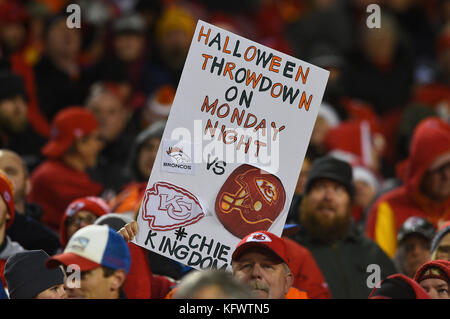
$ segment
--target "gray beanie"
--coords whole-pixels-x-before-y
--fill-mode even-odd
[[[438,248],[439,244],[443,238],[444,237],[449,233],[450,233],[450,223],[446,223],[435,235],[432,241],[431,246],[431,253],[433,254],[437,248]]]
[[[44,250],[33,250],[20,252],[8,258],[8,259],[5,265],[4,275],[9,293],[10,299],[30,299],[34,298],[40,293],[56,285],[64,284],[64,274],[61,268],[50,269],[46,268],[46,262],[50,257]]]

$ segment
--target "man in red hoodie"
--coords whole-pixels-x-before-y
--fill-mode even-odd
[[[98,130],[98,123],[93,114],[89,111],[81,107],[69,107],[61,111],[56,115],[52,124],[52,132],[50,140],[42,149],[42,154],[48,158],[32,172],[31,178],[32,189],[28,197],[29,201],[38,203],[43,209],[42,222],[56,231],[59,230],[60,222],[66,208],[74,199],[87,196],[99,196],[103,189],[102,185],[92,180],[86,172],[89,167],[93,167],[96,163],[99,152],[103,146],[103,142],[99,139]]]
[[[410,146],[409,158],[399,166],[399,171],[404,184],[380,196],[372,207],[369,213],[366,231],[368,236],[376,241],[385,252],[392,258],[397,250],[397,240],[396,236],[402,224],[411,216],[423,217],[429,221],[437,228],[446,220],[450,219],[450,125],[437,117],[429,117],[419,123],[415,129]]]

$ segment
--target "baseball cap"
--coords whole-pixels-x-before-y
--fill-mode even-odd
[[[342,184],[347,190],[351,198],[353,198],[354,193],[353,174],[351,166],[346,162],[336,158],[328,155],[317,159],[313,162],[310,170],[308,174],[306,183],[305,184],[305,193],[309,193],[310,190],[313,184],[316,180],[324,178],[333,180]]]
[[[6,227],[6,229],[10,227],[14,220],[15,214],[14,196],[13,193],[13,185],[12,183],[7,176],[0,172],[0,196],[5,202],[8,210],[10,214],[10,218],[7,222]]]
[[[285,245],[284,241],[279,237],[272,233],[265,231],[258,231],[251,233],[242,239],[238,244],[235,250],[232,255],[232,261],[238,260],[242,254],[248,249],[257,247],[264,248],[272,252],[280,258],[284,262],[289,265],[289,259]]]
[[[113,26],[113,30],[115,34],[130,33],[144,33],[146,30],[146,25],[144,20],[137,14],[129,14],[122,16],[116,20]]]
[[[123,237],[106,225],[90,225],[80,229],[72,236],[63,252],[52,257],[47,263],[47,267],[52,268],[60,264],[68,265],[75,264],[79,266],[81,271],[86,271],[94,269],[98,267],[103,266],[116,270],[123,269],[128,273],[130,268],[131,260],[129,249]]]
[[[81,210],[85,210],[93,213],[97,216],[101,216],[110,213],[110,209],[106,202],[102,198],[93,196],[86,196],[88,197],[83,197],[75,200],[70,203],[65,211],[65,215],[72,216]]]
[[[45,144],[41,150],[43,155],[50,157],[57,158],[63,155],[72,145],[77,139],[87,135],[94,131],[98,128],[98,123],[94,115],[88,110],[82,107],[77,106],[73,106],[64,109],[58,112],[55,117],[52,124],[50,140]]]
[[[425,219],[417,216],[412,216],[407,219],[402,225],[398,231],[397,240],[400,244],[408,235],[417,234],[422,235],[426,239],[430,241],[432,240],[434,236],[436,231],[433,225]]]

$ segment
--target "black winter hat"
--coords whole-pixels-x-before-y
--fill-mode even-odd
[[[20,252],[8,258],[5,267],[4,274],[10,297],[10,299],[31,299],[35,297],[40,293],[56,285],[64,284],[64,274],[61,268],[59,267],[52,269],[46,268],[46,262],[50,257],[44,250],[32,250]]]
[[[26,95],[24,83],[23,79],[19,76],[8,71],[2,71],[0,74],[0,102],[4,100],[8,100],[14,98],[18,96],[22,96],[26,99]]]
[[[348,163],[331,156],[326,156],[319,158],[314,161],[308,174],[307,179],[305,186],[305,193],[309,193],[310,190],[315,181],[322,178],[326,179],[330,179],[340,183],[346,188],[351,198],[353,198],[354,194],[353,174],[351,166]]]

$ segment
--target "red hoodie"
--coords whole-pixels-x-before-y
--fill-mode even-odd
[[[369,213],[367,227],[366,231],[368,236],[376,241],[391,258],[394,256],[397,249],[397,234],[399,229],[406,219],[412,216],[422,217],[428,220],[438,229],[438,223],[450,218],[450,198],[442,203],[436,203],[420,192],[420,184],[424,175],[435,159],[444,154],[450,152],[450,125],[436,117],[430,117],[419,123],[415,130],[410,146],[410,154],[407,160],[403,165],[404,170],[402,175],[403,185],[382,195],[374,204]]]
[[[379,288],[375,287],[369,295],[369,299],[407,299],[406,294],[409,291],[405,291],[404,287],[399,286],[401,285],[395,284],[396,288],[392,284],[390,289],[383,287],[383,283],[392,282],[396,280],[400,280],[406,283],[412,290],[415,296],[414,300],[415,299],[431,299],[424,289],[414,280],[402,274],[394,274],[387,277],[381,284]],[[404,294],[401,294],[403,290]]]

